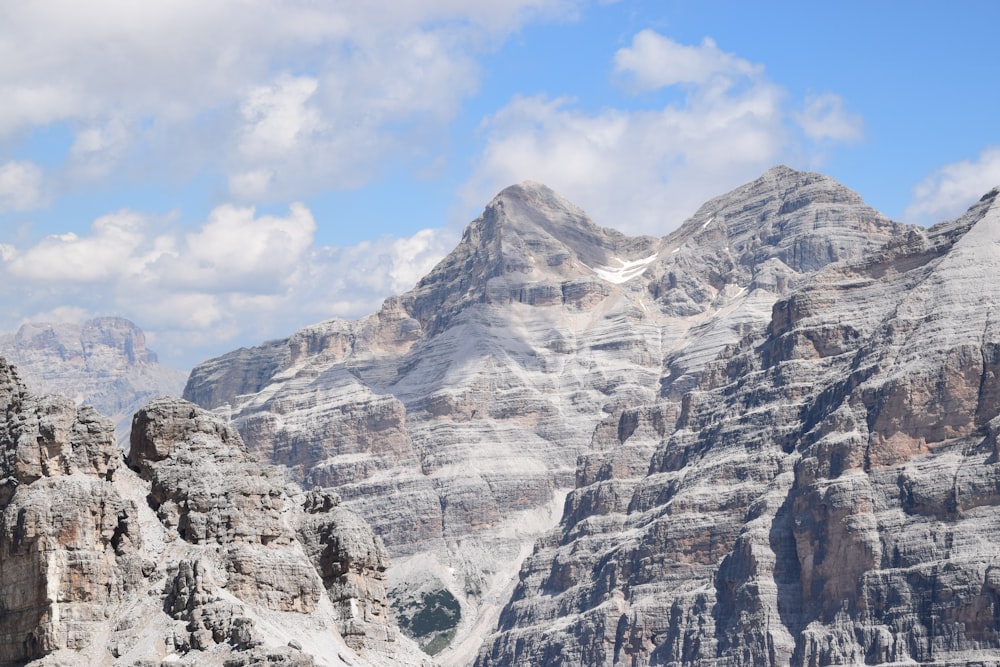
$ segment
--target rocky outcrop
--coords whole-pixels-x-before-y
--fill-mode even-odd
[[[116,447],[109,423],[88,407],[78,408],[69,399],[54,397],[38,399],[28,395],[12,367],[0,358],[0,398],[4,419],[0,427],[3,478],[0,486],[0,615],[3,619],[3,633],[0,642],[0,663],[9,664],[38,658],[62,648],[79,649],[87,645],[98,628],[106,622],[105,612],[137,593],[143,579],[137,504],[117,491],[112,482],[122,469],[121,453]]]
[[[396,607],[418,617],[420,600],[458,599],[462,607],[451,648],[439,655],[446,662],[468,662],[514,582],[517,566],[536,538],[555,523],[566,490],[607,470],[630,481],[610,480],[591,496],[573,495],[573,512],[582,517],[594,508],[620,508],[629,502],[631,480],[644,476],[660,439],[672,432],[680,409],[671,402],[699,384],[704,370],[723,350],[767,326],[773,305],[824,266],[865,256],[908,230],[867,207],[858,196],[825,176],[776,168],[752,183],[709,202],[678,230],[665,238],[630,238],[592,224],[583,212],[542,185],[527,183],[504,190],[466,230],[458,247],[409,293],[387,299],[379,312],[356,322],[333,320],[309,327],[287,338],[207,362],[193,371],[184,394],[230,416],[251,450],[268,460],[285,465],[306,485],[334,486],[345,504],[375,526],[397,564],[389,574]],[[437,628],[433,641],[452,630]],[[589,462],[577,471],[578,456]],[[593,434],[614,434],[611,442]]]
[[[52,393],[71,397],[76,403],[93,406],[98,412],[112,419],[116,425],[116,438],[127,445],[132,414],[148,401],[163,395],[179,396],[183,389],[185,372],[159,365],[156,355],[146,347],[145,335],[134,323],[119,317],[101,317],[89,320],[80,325],[69,323],[30,323],[22,325],[15,334],[0,335],[0,353],[16,366],[22,379],[34,393]]]
[[[351,647],[361,650],[369,646],[387,646],[396,640],[396,631],[390,622],[386,584],[389,559],[380,539],[376,537],[369,526],[355,514],[339,506],[340,499],[327,489],[310,491],[304,507],[307,515],[299,524],[297,533],[305,551],[319,575],[338,613],[340,633]]]
[[[202,665],[424,664],[424,660],[397,633],[386,612],[385,550],[369,527],[337,503],[336,495],[320,489],[308,493],[286,482],[284,472],[258,463],[248,452],[238,434],[226,422],[180,399],[159,399],[137,414],[127,461],[115,441],[111,421],[67,398],[30,396],[10,365],[0,358],[0,606],[0,664],[41,660],[46,664],[157,664],[176,661]]]
[[[990,279],[1000,274],[1000,203],[994,190],[958,221],[900,234],[872,255],[826,269],[775,303],[767,326],[754,329],[704,369],[694,387],[680,393],[666,381],[662,401],[623,413],[594,432],[596,453],[582,458],[561,525],[538,542],[495,634],[481,650],[477,664],[656,664],[673,665],[992,664],[1000,660],[1000,638],[994,545],[1000,532],[996,430],[1000,412],[996,384],[1000,332],[994,324],[1000,303]]]

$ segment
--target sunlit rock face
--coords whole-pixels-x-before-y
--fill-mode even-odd
[[[0,664],[120,665],[175,663],[206,665],[313,665],[321,655],[321,664],[423,665],[426,658],[398,634],[388,615],[386,592],[387,556],[379,538],[328,489],[305,491],[286,480],[285,471],[256,462],[234,429],[218,417],[180,399],[160,399],[137,412],[128,459],[117,446],[111,421],[63,396],[31,396],[7,361],[0,361]]]
[[[32,392],[60,394],[72,398],[76,403],[89,405],[115,422],[117,440],[127,446],[132,414],[150,400],[166,395],[179,396],[184,387],[185,372],[160,365],[156,355],[147,348],[144,332],[130,321],[117,317],[99,317],[80,324],[64,323],[31,323],[22,325],[15,334],[0,335],[0,354],[17,367],[19,375]]]
[[[628,410],[596,431],[594,452],[581,458],[560,526],[540,539],[521,571],[517,589],[502,614],[498,632],[485,641],[477,665],[537,664],[792,665],[877,664],[981,665],[1000,662],[1000,613],[996,557],[1000,526],[1000,456],[997,449],[1000,293],[994,287],[1000,272],[1000,203],[995,189],[960,219],[925,230],[909,229],[855,261],[829,266],[775,302],[769,320],[705,367],[696,384],[682,393],[665,384],[662,400]]]
[[[330,320],[304,329],[287,338],[205,362],[191,373],[184,396],[229,416],[253,452],[287,467],[305,484],[335,487],[345,503],[375,526],[397,564],[390,572],[390,586],[403,598],[410,590],[447,591],[461,602],[462,614],[451,647],[439,655],[444,662],[471,662],[515,583],[518,565],[540,535],[546,535],[523,570],[517,600],[538,596],[532,567],[563,542],[548,531],[557,523],[568,490],[562,526],[602,523],[594,543],[572,547],[599,557],[636,530],[624,520],[642,502],[656,506],[663,494],[633,496],[656,454],[694,409],[681,398],[727,376],[713,361],[767,330],[773,307],[830,264],[861,259],[911,230],[880,215],[852,192],[825,176],[777,167],[751,183],[707,203],[678,230],[663,238],[631,237],[594,225],[583,212],[542,185],[526,183],[503,190],[466,230],[458,246],[409,293],[387,299],[380,311],[359,321]],[[580,587],[596,562],[581,554],[580,566],[555,567],[537,619],[551,627],[556,619],[620,597],[606,581],[608,601]],[[692,554],[690,566],[712,570],[731,549],[742,524],[712,528],[707,514],[703,525],[682,530],[676,551]],[[507,635],[496,640],[495,662],[511,659],[539,665],[560,651],[543,641],[528,655],[504,647]],[[517,631],[534,632],[532,619],[509,606],[502,623],[513,647]],[[620,614],[585,632],[616,636]],[[703,505],[737,493],[725,506],[740,502],[738,487],[720,494],[705,490]],[[582,664],[597,656],[583,651],[564,655]],[[581,599],[572,604],[551,590],[570,591]],[[653,561],[640,563],[663,576]]]

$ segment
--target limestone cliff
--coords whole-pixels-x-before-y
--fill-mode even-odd
[[[128,460],[116,445],[112,423],[91,408],[57,396],[35,397],[28,393],[8,362],[0,359],[0,664],[185,665],[351,665],[424,664],[389,622],[385,589],[386,557],[380,541],[360,519],[338,505],[336,494],[319,489],[307,493],[285,480],[284,472],[256,463],[234,429],[215,416],[179,399],[159,399],[136,414]]]
[[[826,177],[778,167],[741,188],[709,202],[677,231],[663,238],[630,238],[592,223],[583,212],[542,185],[527,183],[505,189],[466,230],[458,247],[410,292],[387,300],[379,312],[356,322],[331,319],[285,338],[209,361],[192,371],[184,396],[229,415],[250,448],[266,459],[284,465],[308,485],[335,487],[347,505],[366,518],[383,538],[396,564],[390,571],[393,605],[406,618],[420,619],[423,610],[442,621],[423,640],[438,650],[443,636],[452,633],[451,647],[439,654],[444,663],[473,661],[482,635],[489,631],[515,580],[517,567],[538,536],[555,524],[565,492],[606,468],[630,479],[644,475],[660,439],[668,436],[678,416],[674,400],[699,385],[707,365],[729,346],[766,327],[774,304],[830,263],[859,259],[908,231],[870,208],[854,193]],[[592,502],[612,507],[627,501],[628,491],[610,486]],[[604,435],[630,444],[608,453]],[[452,599],[460,603],[461,615],[449,617]]]

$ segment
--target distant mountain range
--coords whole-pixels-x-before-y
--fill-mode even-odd
[[[187,372],[159,365],[156,354],[146,348],[144,332],[131,322],[121,317],[99,317],[80,324],[68,323],[30,323],[22,325],[16,333],[0,335],[0,354],[17,367],[19,375],[31,391],[38,393],[56,393],[70,397],[78,403],[90,405],[115,422],[119,441],[127,442],[132,414],[152,399],[165,395],[180,396]]]

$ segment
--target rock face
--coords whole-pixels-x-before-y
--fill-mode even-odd
[[[372,523],[396,562],[390,573],[395,608],[418,617],[418,601],[456,599],[462,604],[451,648],[439,654],[444,663],[470,663],[510,591],[518,565],[536,538],[555,524],[564,494],[575,486],[603,482],[590,496],[575,490],[567,503],[567,516],[623,515],[630,506],[634,483],[645,476],[660,445],[690,413],[681,399],[721,372],[710,364],[721,352],[766,329],[774,305],[828,264],[860,259],[909,231],[866,206],[857,195],[826,177],[779,167],[741,188],[709,202],[678,230],[665,238],[630,238],[592,224],[581,211],[542,185],[527,183],[504,190],[466,230],[458,247],[409,293],[387,299],[380,311],[355,323],[331,319],[285,338],[209,361],[194,369],[184,392],[187,398],[230,415],[251,450],[287,467],[308,485],[335,487],[348,506]],[[533,653],[523,660],[539,665],[559,652]],[[560,576],[566,586],[584,573],[569,566]],[[498,663],[520,653],[497,648]],[[554,606],[545,624],[563,615]],[[450,630],[436,626],[434,642]]]
[[[3,449],[0,535],[0,616],[3,620],[0,663],[7,664],[37,658],[61,648],[80,649],[88,644],[94,627],[105,622],[105,610],[138,593],[142,580],[137,505],[114,490],[112,481],[123,465],[109,424],[90,408],[77,409],[69,399],[53,397],[38,400],[28,396],[10,365],[0,359],[0,404],[5,414],[0,436],[0,445]]]
[[[15,334],[0,335],[0,354],[17,367],[20,376],[33,392],[59,394],[72,398],[76,403],[90,405],[115,422],[117,438],[123,445],[128,442],[132,414],[150,400],[165,395],[179,396],[184,386],[185,372],[159,365],[156,355],[147,348],[143,332],[133,322],[117,317],[102,317],[89,320],[81,325],[66,323],[32,323],[23,325]]]
[[[215,416],[179,399],[159,399],[136,414],[128,460],[116,445],[111,422],[88,406],[77,407],[71,399],[53,396],[38,398],[28,394],[11,366],[0,357],[0,473],[0,665],[39,660],[46,664],[159,665],[161,661],[203,665],[423,664],[389,622],[385,589],[386,556],[380,541],[364,522],[340,506],[336,494],[319,488],[306,493],[285,481],[284,472],[256,463],[233,428]]]
[[[581,458],[560,526],[541,539],[522,569],[516,591],[502,614],[498,632],[483,645],[477,665],[545,664],[780,665],[886,664],[980,665],[1000,662],[1000,597],[996,545],[1000,530],[1000,473],[997,434],[1000,425],[998,295],[993,284],[1000,273],[1000,202],[994,189],[961,219],[926,230],[909,229],[860,260],[831,266],[776,302],[766,327],[752,327],[739,342],[706,367],[693,387],[679,393],[667,377],[660,401],[624,411],[595,432],[595,452]]]

